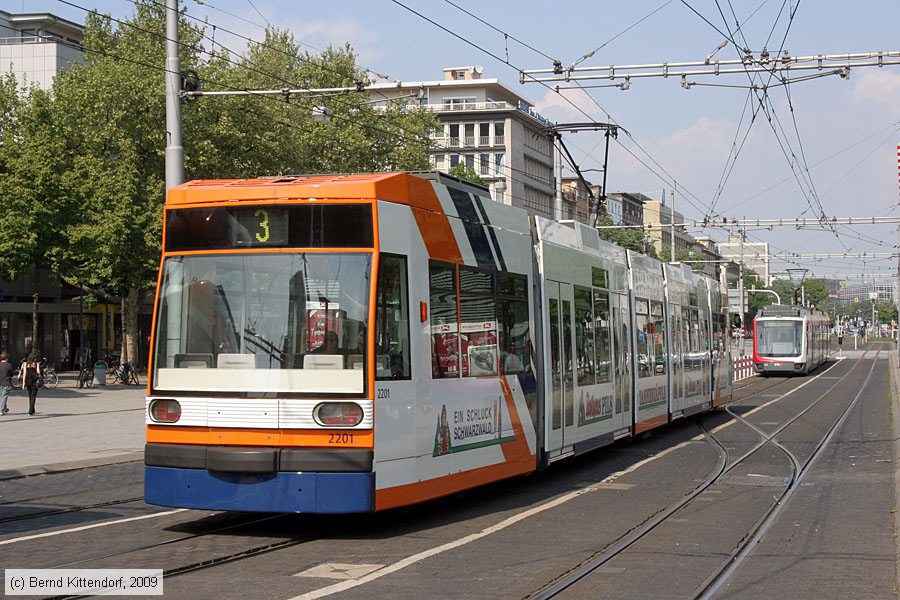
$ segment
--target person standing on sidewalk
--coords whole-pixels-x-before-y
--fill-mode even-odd
[[[38,380],[42,375],[39,359],[37,353],[33,352],[28,357],[25,364],[21,370],[22,388],[28,390],[29,398],[29,415],[35,415],[35,405],[37,393],[39,386]]]
[[[7,352],[0,352],[0,416],[5,416],[9,411],[7,404],[9,395],[11,391],[12,385],[11,375],[13,371],[13,367],[9,361],[9,357]]]

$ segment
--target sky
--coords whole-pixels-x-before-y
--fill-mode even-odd
[[[765,46],[773,56],[783,49],[795,56],[899,50],[900,1],[892,0],[841,2],[834,0],[637,0],[630,2],[503,0],[350,0],[331,2],[272,0],[180,0],[189,13],[216,27],[216,41],[238,51],[247,44],[224,29],[261,41],[266,23],[290,30],[311,54],[326,46],[351,43],[361,65],[394,80],[440,80],[443,66],[484,65],[484,77],[495,77],[532,102],[543,116],[561,123],[593,121],[615,123],[625,130],[610,148],[608,190],[639,191],[657,199],[676,189],[675,206],[689,220],[819,217],[900,216],[897,153],[900,142],[900,66],[855,68],[847,79],[832,76],[769,88],[766,110],[759,110],[761,93],[748,90],[748,75],[694,77],[697,85],[683,90],[678,78],[633,80],[627,92],[613,87],[555,91],[552,84],[519,83],[519,69],[549,68],[553,57],[568,66],[594,50],[579,66],[625,65],[705,60],[728,36],[757,55]],[[898,252],[897,224],[830,229],[785,227],[747,230],[747,241],[767,241],[773,253]],[[88,8],[121,18],[133,13],[132,0],[0,0],[0,9],[10,12],[48,12],[82,24]],[[773,261],[773,268],[805,267],[811,276],[849,279],[897,276],[897,259],[849,259]],[[564,137],[581,169],[601,168],[603,143],[598,134],[582,132]],[[690,234],[724,240],[728,232],[721,227],[689,228]],[[728,44],[714,58],[736,59],[739,50]],[[600,180],[600,173],[587,172],[589,179]]]

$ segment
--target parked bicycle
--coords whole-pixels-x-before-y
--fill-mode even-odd
[[[41,379],[41,386],[50,389],[55,389],[59,383],[59,377],[54,366],[48,363],[45,358],[41,363],[41,370],[42,374]]]
[[[77,385],[78,388],[89,388],[93,385],[94,375],[94,368],[88,365],[84,365],[81,369],[78,376]]]
[[[118,382],[127,385],[140,385],[137,373],[130,363],[127,362],[117,366],[110,366],[106,372],[106,383],[109,384]]]

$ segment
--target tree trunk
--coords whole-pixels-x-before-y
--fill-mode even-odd
[[[139,353],[140,344],[139,319],[142,296],[141,292],[135,288],[130,288],[126,296],[123,300],[123,316],[122,314],[124,335],[122,351],[124,356],[128,356],[128,361],[136,368],[144,366],[145,360],[143,360]]]
[[[32,319],[32,343],[30,352],[38,353],[38,338],[39,308],[39,294],[34,292],[33,296]],[[28,350],[26,347],[26,353]]]
[[[119,303],[120,307],[121,342],[120,349],[120,364],[124,364],[127,362],[131,362],[130,357],[129,348],[127,342],[127,329],[126,316],[128,312],[128,308],[126,305],[126,299],[124,296]]]

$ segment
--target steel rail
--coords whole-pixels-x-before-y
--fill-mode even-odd
[[[804,477],[815,463],[849,415],[871,379],[880,351],[876,351],[876,356],[863,383],[851,401],[843,410],[838,418],[830,427],[811,455],[803,464],[792,481],[748,538],[723,564],[721,568],[706,580],[695,593],[694,597],[703,600],[709,600],[737,570],[761,539],[770,529],[795,493],[799,489]],[[787,453],[795,464],[799,465],[797,457],[775,441],[775,445]],[[763,432],[742,418],[729,411],[734,416],[762,435]]]
[[[626,550],[659,526],[756,452],[769,443],[769,439],[763,439],[752,448],[736,459],[731,464],[727,464],[727,451],[723,458],[724,446],[701,424],[704,431],[704,436],[716,446],[720,456],[715,469],[701,484],[682,498],[658,512],[638,527],[630,531],[608,546],[597,555],[578,566],[556,581],[546,586],[530,597],[542,600],[553,598]],[[847,373],[825,391],[811,404],[772,433],[773,437],[795,422],[814,406],[818,404],[855,371],[857,364]],[[777,402],[789,396],[801,388],[797,387],[790,390],[775,400]],[[817,377],[823,375],[838,363],[834,362],[821,372]]]

